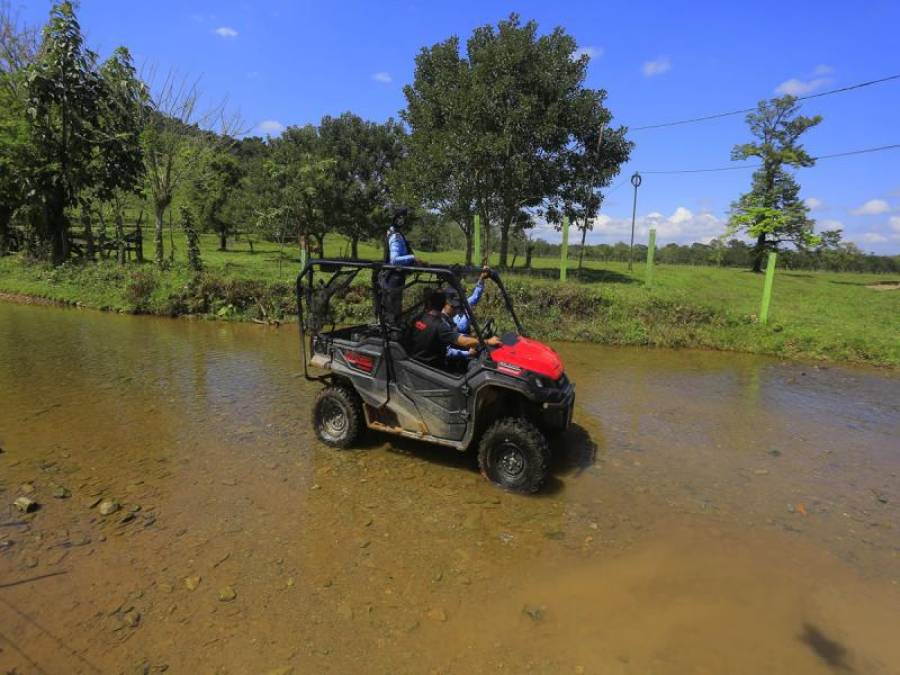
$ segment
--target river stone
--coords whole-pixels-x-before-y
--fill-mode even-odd
[[[34,485],[30,482],[26,482],[21,485],[20,489],[23,494],[30,494],[34,493],[35,489]]]
[[[434,621],[443,622],[447,622],[447,615],[445,611],[441,608],[435,608],[430,610],[427,614],[428,618]]]
[[[184,579],[184,584],[187,589],[191,591],[195,590],[199,585],[201,581],[201,577],[198,575],[192,575],[194,576],[189,576]]]
[[[107,516],[111,514],[116,512],[120,508],[118,503],[114,500],[108,500],[100,503],[99,507],[99,511],[101,515]]]
[[[24,513],[28,513],[36,511],[38,508],[38,503],[27,497],[21,496],[14,501],[14,506],[20,511]]]
[[[59,499],[65,499],[71,497],[71,492],[66,488],[62,486],[55,486],[52,492],[52,496]]]
[[[126,624],[131,627],[135,628],[139,625],[141,620],[141,616],[139,612],[133,610],[126,613],[123,618]]]
[[[237,595],[235,590],[230,586],[225,586],[218,591],[218,597],[220,601],[225,602],[230,602],[236,599]]]

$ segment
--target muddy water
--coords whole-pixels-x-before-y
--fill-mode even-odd
[[[268,673],[900,673],[900,490],[900,379],[881,372],[817,367],[733,354],[629,350],[573,345],[559,346],[579,393],[574,428],[555,444],[554,477],[544,495],[530,498],[500,492],[479,477],[470,457],[374,434],[354,451],[336,452],[315,442],[307,421],[316,389],[299,377],[294,330],[153,319],[0,304],[0,668],[19,673]],[[26,515],[6,507],[23,494],[42,508]],[[120,510],[103,517],[96,500],[117,500]]]

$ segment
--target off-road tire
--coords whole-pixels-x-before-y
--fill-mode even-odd
[[[549,466],[550,452],[546,437],[535,425],[526,419],[510,417],[501,419],[490,426],[482,436],[478,450],[478,463],[482,475],[492,482],[508,490],[527,493],[536,493],[544,483]]]
[[[361,400],[357,393],[348,387],[337,385],[331,385],[320,391],[316,398],[312,415],[312,423],[318,437],[323,443],[332,447],[347,448],[354,444],[360,436],[364,425],[364,420]]]

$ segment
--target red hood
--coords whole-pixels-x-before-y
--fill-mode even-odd
[[[551,379],[555,381],[561,377],[564,371],[564,366],[558,354],[551,348],[537,341],[527,338],[519,337],[514,345],[502,345],[490,352],[491,359],[499,364],[507,363]]]

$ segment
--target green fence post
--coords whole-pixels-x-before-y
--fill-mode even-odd
[[[776,264],[776,252],[771,252],[768,257],[762,300],[759,319],[760,324],[765,325],[767,324],[770,302]]]
[[[566,282],[567,277],[567,264],[568,246],[569,224],[569,220],[567,216],[563,216],[562,233],[561,259],[560,264],[560,281]]]
[[[480,216],[476,214],[474,217],[474,231],[473,235],[474,239],[474,245],[473,258],[475,266],[481,266],[483,263],[481,255],[481,229]]]
[[[654,261],[656,238],[656,229],[649,229],[649,238],[647,255],[645,283],[647,286],[652,288],[653,283]]]

